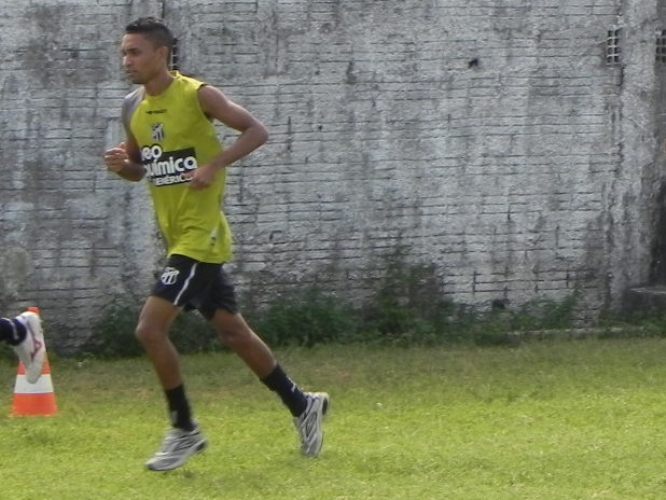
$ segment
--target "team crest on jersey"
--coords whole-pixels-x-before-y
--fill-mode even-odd
[[[152,125],[152,137],[153,141],[158,142],[162,142],[165,138],[164,124],[162,123],[157,123]]]

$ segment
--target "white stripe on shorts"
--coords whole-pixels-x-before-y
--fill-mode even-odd
[[[189,287],[190,282],[196,273],[196,268],[197,270],[198,263],[194,263],[192,267],[189,275],[184,282],[182,288],[176,297],[174,301],[174,305],[179,305],[180,299],[181,297]]]

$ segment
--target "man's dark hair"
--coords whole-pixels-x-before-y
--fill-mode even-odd
[[[140,17],[126,26],[125,31],[126,34],[141,34],[153,42],[156,47],[167,47],[169,51],[169,54],[171,54],[175,40],[173,35],[169,29],[163,21],[154,17]]]

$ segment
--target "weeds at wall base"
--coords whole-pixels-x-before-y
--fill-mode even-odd
[[[666,333],[666,315],[660,319],[641,319],[639,326],[608,317],[595,329],[576,329],[574,323],[579,296],[575,291],[561,301],[533,300],[517,308],[510,308],[506,302],[496,300],[485,309],[452,302],[443,293],[432,266],[406,264],[405,254],[398,251],[385,260],[386,275],[377,284],[377,290],[372,299],[362,304],[354,304],[314,286],[285,295],[261,310],[242,309],[251,327],[272,347],[299,346],[310,347],[323,344],[352,344],[408,346],[431,346],[465,344],[484,346],[516,346],[526,340],[558,338],[578,338],[591,335],[608,338],[626,335],[657,336]],[[143,349],[134,334],[141,305],[119,297],[111,302],[100,319],[93,327],[93,335],[82,347],[81,354],[103,358],[123,358],[143,355]],[[170,338],[181,354],[215,351],[223,349],[212,329],[196,312],[179,315],[172,328]]]
[[[533,301],[515,310],[496,306],[484,311],[467,306],[444,301],[427,304],[404,301],[397,297],[385,296],[371,304],[355,308],[332,295],[316,289],[310,289],[281,299],[263,311],[253,312],[247,320],[271,347],[300,346],[310,347],[325,344],[356,344],[405,347],[416,346],[469,345],[515,347],[526,341],[571,340],[588,337],[607,338],[666,337],[666,315],[602,318],[597,325],[585,328],[574,328],[577,295],[573,294],[562,301]],[[93,327],[94,334],[82,347],[79,355],[102,358],[127,358],[145,355],[134,333],[139,313],[139,306],[119,298],[110,303],[101,319]],[[197,313],[189,312],[178,317],[173,326],[171,339],[182,354],[223,350],[212,329]],[[15,360],[15,354],[9,346],[0,342],[0,358]]]
[[[515,311],[495,308],[484,312],[435,297],[430,302],[412,301],[388,294],[381,295],[375,302],[357,308],[343,302],[339,298],[316,289],[308,289],[281,299],[264,310],[253,313],[247,318],[252,328],[272,347],[299,346],[311,347],[316,345],[336,343],[341,344],[393,345],[402,347],[465,344],[488,346],[516,346],[523,338],[521,332],[570,328],[575,307],[574,296],[560,303],[548,301],[532,302]],[[110,304],[101,320],[93,327],[94,334],[83,347],[83,354],[103,358],[119,358],[143,355],[143,350],[134,333],[139,312],[138,306],[118,299]],[[181,353],[209,352],[223,349],[209,325],[196,312],[179,315],[172,329],[171,339]]]
[[[143,348],[136,337],[135,332],[141,306],[118,297],[109,304],[101,318],[92,328],[93,334],[82,347],[82,354],[102,358],[127,358],[140,356],[144,354]],[[208,324],[199,317],[198,313],[187,313],[179,315],[172,326],[170,338],[180,353],[185,354],[213,351],[220,348],[218,342]]]

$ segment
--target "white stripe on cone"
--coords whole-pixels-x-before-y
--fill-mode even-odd
[[[17,375],[15,385],[14,394],[40,394],[53,393],[53,386],[50,374],[42,374],[36,383],[32,384],[27,381],[26,376],[21,374],[22,375]]]

